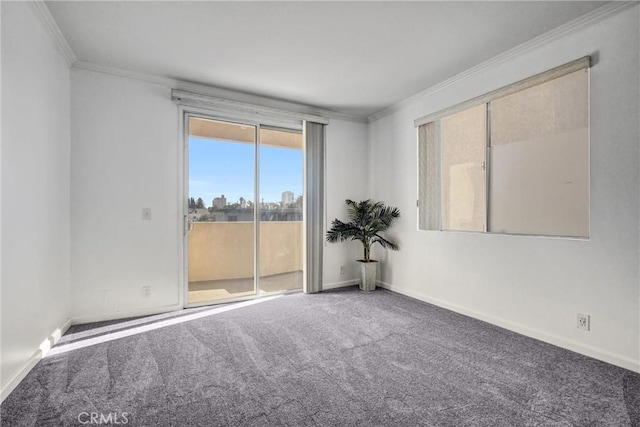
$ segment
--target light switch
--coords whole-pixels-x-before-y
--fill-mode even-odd
[[[152,218],[152,213],[151,208],[143,208],[142,213],[142,219],[145,220],[151,220]]]

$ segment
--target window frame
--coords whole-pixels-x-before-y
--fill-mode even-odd
[[[489,229],[491,210],[490,196],[491,176],[491,151],[492,101],[499,99],[560,78],[580,70],[585,70],[587,74],[587,128],[590,129],[590,79],[591,57],[586,56],[576,60],[463,102],[436,112],[414,119],[417,143],[416,151],[417,157],[417,199],[416,203],[417,217],[417,230],[422,231],[438,231],[503,235],[514,236],[521,236],[575,240],[591,240],[591,223],[590,219],[591,209],[590,184],[590,130],[587,137],[587,158],[588,162],[587,179],[588,194],[587,221],[587,236],[581,236],[493,231]],[[486,113],[484,171],[485,200],[484,221],[484,230],[452,230],[443,228],[442,207],[442,181],[441,174],[442,162],[441,119],[445,118],[460,112],[477,107],[484,104]],[[427,141],[421,139],[422,129],[429,124],[433,124],[436,139],[437,187],[435,196],[439,203],[434,212],[428,213],[426,202],[428,189],[424,181],[427,173],[423,169],[429,161],[426,157]],[[424,217],[428,215],[435,216],[437,228],[426,228],[427,222]]]

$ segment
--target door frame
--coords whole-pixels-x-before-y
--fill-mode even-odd
[[[299,132],[303,132],[304,120],[298,119],[266,116],[258,113],[244,113],[208,108],[179,105],[179,123],[178,172],[179,181],[178,190],[178,231],[180,270],[179,281],[180,285],[179,300],[180,305],[187,308],[243,301],[283,294],[301,292],[304,288],[304,282],[301,290],[287,290],[271,292],[263,295],[259,294],[259,237],[260,225],[259,216],[260,210],[258,202],[260,178],[259,162],[260,134],[261,127],[275,128]],[[254,295],[228,298],[195,303],[189,303],[188,292],[188,229],[189,151],[188,121],[189,117],[196,117],[250,126],[254,126],[256,130],[254,169],[255,206],[254,213]],[[302,248],[303,272],[306,272],[306,213],[303,208],[303,237]],[[303,183],[306,181],[306,164],[303,160]],[[303,159],[305,155],[306,145],[303,140]],[[303,184],[303,200],[306,198]]]

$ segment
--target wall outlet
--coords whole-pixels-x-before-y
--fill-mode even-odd
[[[149,286],[143,286],[142,289],[142,294],[144,298],[149,298],[151,295],[151,287]]]
[[[339,271],[340,275],[344,275],[345,273],[345,266],[343,265],[341,265],[339,269]]]
[[[151,220],[152,216],[152,213],[151,208],[143,208],[142,211],[142,219],[145,220]]]
[[[580,329],[588,331],[590,330],[590,315],[587,315],[579,313],[577,315],[577,328]]]

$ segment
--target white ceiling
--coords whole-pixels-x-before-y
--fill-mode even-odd
[[[79,60],[130,71],[192,82],[309,105],[363,118],[447,79],[467,69],[601,6],[606,2],[572,1],[443,2],[310,2],[282,2],[154,1],[138,2],[52,1],[47,5],[65,37]]]

